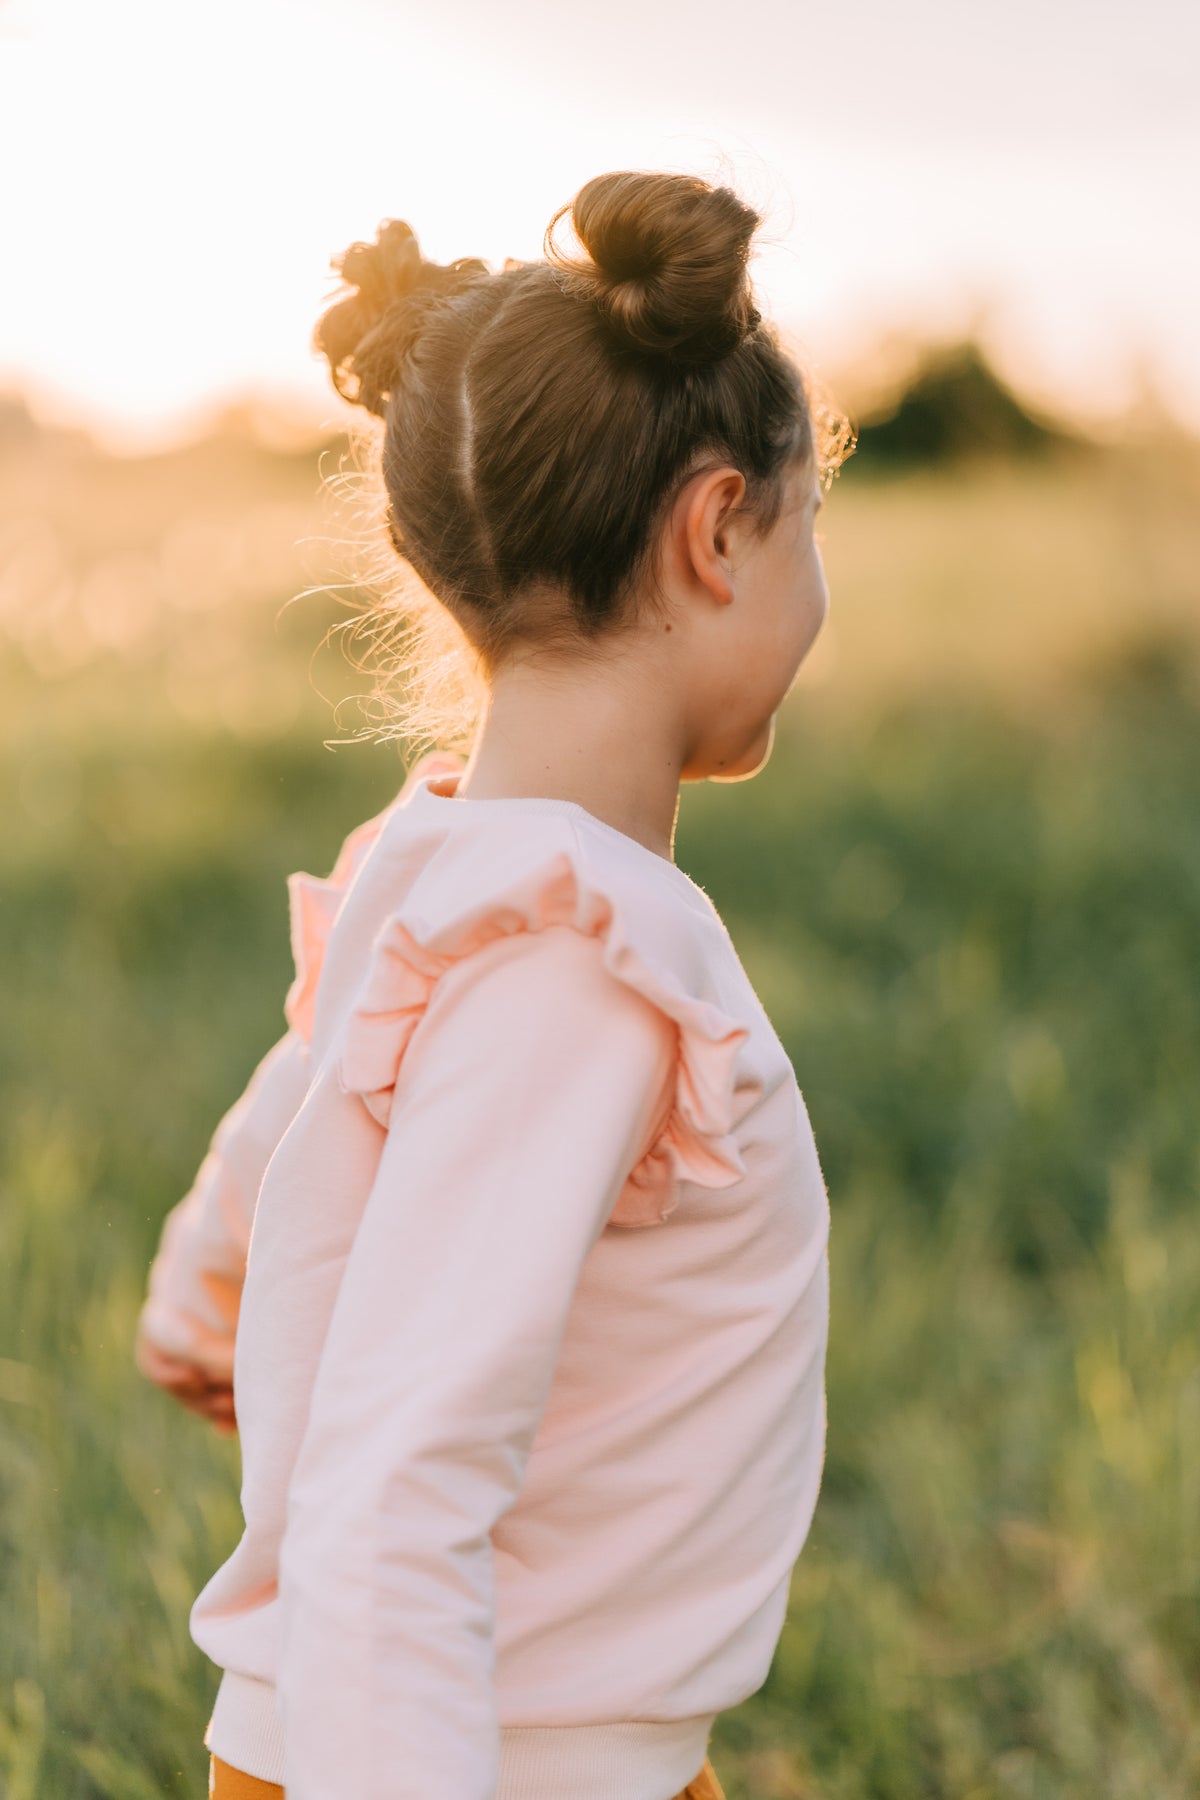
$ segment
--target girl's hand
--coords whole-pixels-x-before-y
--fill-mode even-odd
[[[236,1430],[232,1382],[215,1379],[198,1365],[166,1355],[139,1330],[135,1350],[135,1365],[145,1377],[169,1393],[187,1408],[210,1420],[221,1435],[232,1435]]]

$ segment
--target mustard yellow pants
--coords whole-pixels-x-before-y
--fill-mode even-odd
[[[284,1800],[284,1789],[281,1785],[261,1780],[235,1769],[215,1756],[211,1756],[209,1791],[210,1800]],[[702,1769],[693,1781],[677,1796],[675,1800],[726,1800],[710,1761],[706,1761]]]

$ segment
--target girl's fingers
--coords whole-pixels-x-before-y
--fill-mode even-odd
[[[226,1387],[201,1394],[177,1393],[175,1397],[188,1409],[200,1416],[209,1419],[220,1432],[227,1434],[236,1430],[236,1418],[231,1388]]]
[[[154,1383],[171,1391],[200,1393],[231,1386],[227,1379],[218,1379],[200,1365],[164,1353],[146,1339],[138,1342],[135,1359],[139,1371]]]
[[[208,1383],[212,1378],[197,1365],[162,1351],[147,1338],[138,1338],[135,1353],[135,1361],[140,1372],[157,1385],[175,1387],[194,1387]]]
[[[210,1420],[221,1434],[229,1435],[236,1431],[232,1384],[228,1379],[218,1380],[200,1366],[170,1355],[157,1348],[148,1338],[139,1337],[135,1350],[136,1366],[143,1375],[174,1398],[187,1409]]]

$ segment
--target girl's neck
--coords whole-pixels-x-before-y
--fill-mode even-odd
[[[498,672],[492,682],[488,704],[467,763],[454,792],[466,799],[553,797],[571,801],[671,862],[679,798],[680,755],[672,743],[667,712],[661,693],[657,707],[641,681],[614,679],[613,673],[593,665],[549,671],[519,664]]]

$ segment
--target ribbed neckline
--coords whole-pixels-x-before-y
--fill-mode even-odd
[[[689,895],[700,902],[706,912],[713,911],[710,897],[677,864],[661,856],[644,844],[593,814],[577,802],[554,796],[513,796],[478,798],[471,796],[444,795],[432,792],[431,783],[458,779],[454,776],[431,774],[420,778],[414,785],[408,804],[419,803],[428,811],[445,808],[446,816],[465,817],[468,809],[517,810],[568,817],[619,844],[645,864],[660,870],[672,881],[685,887]]]

